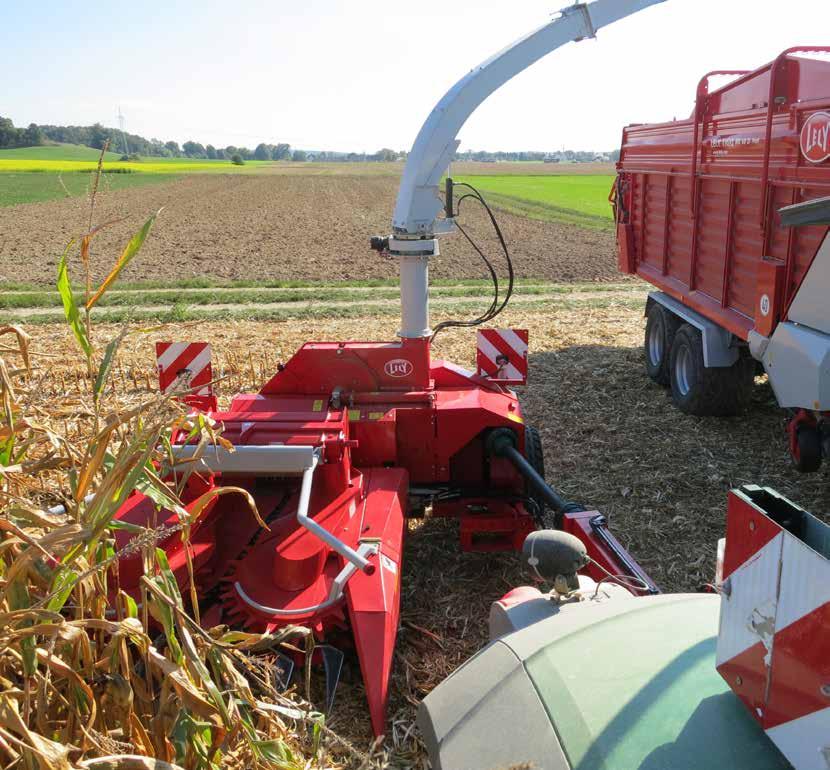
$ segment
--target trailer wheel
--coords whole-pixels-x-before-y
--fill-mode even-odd
[[[644,353],[646,372],[653,381],[661,385],[668,385],[670,381],[670,357],[672,345],[675,335],[681,323],[676,315],[657,302],[653,302],[647,313],[644,344]]]
[[[791,454],[794,466],[799,472],[810,473],[818,471],[822,461],[822,453],[821,436],[817,427],[812,425],[801,425],[796,427],[795,439]]]
[[[698,416],[731,416],[745,411],[750,402],[754,380],[754,359],[743,354],[731,367],[716,367],[708,368],[704,365],[702,337],[700,331],[689,324],[683,324],[678,328],[673,341],[670,358],[670,382],[673,402],[682,412]]]
[[[541,437],[539,431],[534,427],[527,427],[525,431],[525,455],[527,460],[540,476],[545,477],[544,457]],[[526,496],[535,504],[532,513],[540,526],[546,526],[546,520],[545,513],[546,509],[545,502],[526,485]]]

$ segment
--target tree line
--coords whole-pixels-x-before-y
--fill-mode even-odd
[[[392,162],[406,159],[407,152],[384,148],[374,153],[350,153],[330,151],[307,151],[293,148],[287,143],[260,143],[253,149],[233,146],[219,147],[190,140],[180,145],[176,142],[144,137],[104,126],[99,123],[87,126],[30,125],[26,128],[16,128],[11,119],[0,116],[0,149],[43,145],[48,141],[82,145],[101,150],[107,142],[111,151],[119,152],[128,157],[142,156],[155,157],[182,157],[200,159],[232,160],[236,156],[243,160],[350,162],[381,161]],[[618,150],[609,153],[563,150],[551,153],[532,151],[508,152],[468,151],[456,154],[455,159],[487,162],[504,161],[559,161],[582,162],[596,160],[618,160]]]
[[[87,146],[96,149],[102,149],[107,143],[110,150],[131,157],[135,156],[230,160],[236,156],[243,160],[281,160],[304,161],[308,160],[341,161],[375,160],[392,161],[404,158],[406,154],[385,148],[373,154],[341,153],[329,151],[310,152],[293,148],[287,143],[260,143],[252,150],[243,146],[232,146],[220,147],[191,140],[185,142],[180,146],[177,142],[145,137],[105,126],[99,123],[88,126],[31,125],[27,128],[16,128],[10,118],[0,117],[0,149],[44,145],[47,141]]]
[[[503,152],[477,151],[468,150],[455,155],[454,160],[489,162],[505,161],[566,162],[619,161],[619,150],[604,152],[564,150],[551,152],[531,151]]]
[[[20,147],[35,146],[43,144],[45,137],[40,127],[33,123],[26,128],[16,128],[11,120],[0,116],[0,148],[13,148]]]

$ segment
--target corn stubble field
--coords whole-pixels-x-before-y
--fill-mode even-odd
[[[32,323],[6,309],[0,327],[0,465],[0,569],[0,757],[7,763],[40,767],[150,767],[124,755],[150,755],[184,767],[426,767],[414,720],[418,700],[486,642],[488,604],[525,579],[511,554],[460,554],[455,523],[429,519],[410,522],[403,567],[401,630],[394,666],[389,736],[373,746],[358,675],[341,680],[334,711],[323,718],[313,710],[320,697],[319,674],[284,694],[274,686],[268,655],[281,639],[198,629],[153,544],[159,533],[140,533],[134,546],[142,550],[148,569],[141,608],[122,595],[114,614],[105,611],[107,568],[114,558],[109,520],[119,498],[137,483],[169,496],[143,469],[159,438],[186,418],[175,405],[155,394],[154,341],[169,339],[212,341],[221,407],[236,391],[256,389],[303,341],[392,338],[396,327],[395,288],[381,285],[389,306],[368,305],[360,296],[338,295],[350,311],[291,310],[266,322],[229,314],[200,320],[106,324],[107,303],[120,296],[117,282],[95,303],[90,333],[85,328],[85,264],[75,253],[68,264],[79,312],[74,331],[65,321]],[[781,415],[765,382],[758,380],[751,409],[743,419],[699,419],[678,414],[664,391],[645,377],[641,351],[645,287],[616,275],[610,233],[514,215],[501,215],[527,287],[498,323],[530,329],[530,382],[521,395],[527,421],[542,431],[548,480],[568,496],[607,514],[613,531],[665,591],[692,591],[713,578],[716,542],[722,536],[727,489],[743,483],[769,484],[820,516],[829,508],[824,475],[800,476],[788,467]],[[161,201],[166,204],[147,240],[118,280],[182,278],[181,269],[222,278],[302,279],[348,277],[360,281],[388,279],[395,267],[364,252],[365,236],[386,228],[396,180],[382,176],[343,176],[344,187],[294,173],[276,184],[253,177],[186,177],[179,182],[110,194],[96,205],[96,222],[129,212],[134,218],[95,235],[88,264],[92,290],[106,277],[123,245]],[[18,254],[21,264],[1,263],[21,294],[54,285],[57,260],[70,235],[82,234],[89,209],[69,200],[0,209],[3,255]],[[487,296],[476,297],[480,272],[458,241],[446,239],[448,259],[437,262],[435,273],[447,279],[434,297],[436,320],[470,311]],[[474,364],[475,333],[453,330],[438,336],[434,353],[467,367]],[[44,512],[54,503],[67,503],[66,515]],[[163,632],[145,630],[151,614]],[[91,345],[88,360],[79,339]],[[76,504],[94,490],[92,502]]]

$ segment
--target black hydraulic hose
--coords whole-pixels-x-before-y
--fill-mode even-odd
[[[519,451],[516,447],[515,433],[508,429],[499,429],[490,434],[488,445],[489,450],[492,454],[509,460],[535,491],[556,514],[576,512],[587,510],[582,505],[565,499],[553,488],[546,481]]]
[[[461,225],[456,220],[456,225],[473,248],[485,263],[490,274],[493,283],[494,295],[489,308],[477,318],[469,320],[450,320],[439,323],[434,328],[431,339],[434,340],[437,334],[444,329],[455,327],[468,327],[477,326],[490,321],[503,311],[512,296],[515,276],[511,257],[501,229],[492,211],[479,191],[467,183],[455,183],[448,177],[446,181],[445,196],[445,212],[450,219],[453,211],[452,199],[454,187],[465,187],[472,191],[459,197],[456,202],[455,213],[456,217],[460,212],[462,202],[469,197],[475,199],[483,206],[491,222],[504,254],[508,273],[508,283],[505,295],[500,302],[498,277],[490,261]]]

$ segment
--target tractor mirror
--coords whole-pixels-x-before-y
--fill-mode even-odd
[[[547,582],[556,582],[557,577],[562,576],[571,590],[575,590],[579,587],[577,575],[578,570],[586,566],[590,561],[584,543],[574,535],[558,530],[540,530],[530,533],[525,539],[522,550],[523,560],[540,579]]]

